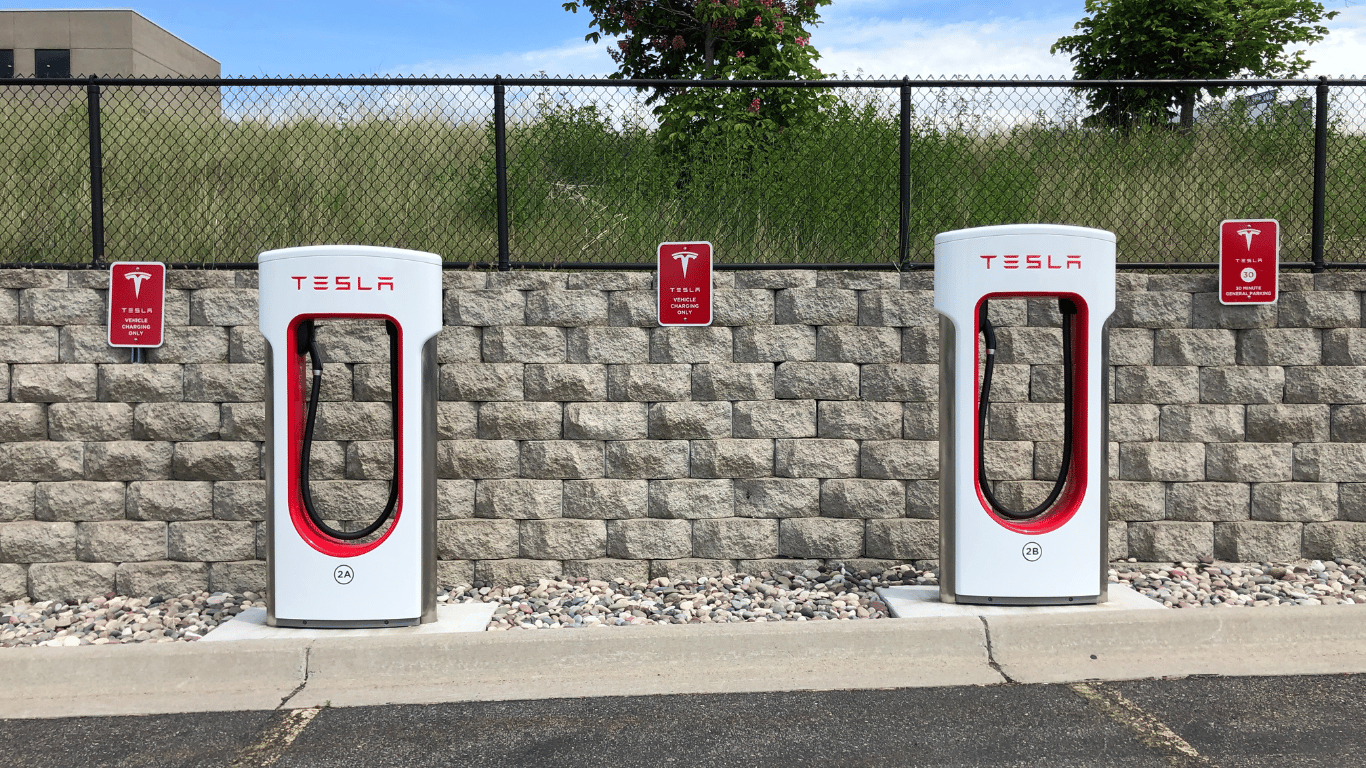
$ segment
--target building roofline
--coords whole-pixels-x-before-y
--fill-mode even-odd
[[[111,8],[20,8],[0,9],[0,14],[27,12],[50,12],[73,13],[96,12],[128,12],[137,16],[173,38],[213,61],[221,66],[221,62],[196,46],[172,32],[135,9],[109,7]]]

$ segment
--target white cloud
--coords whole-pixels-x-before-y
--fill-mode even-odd
[[[386,68],[387,73],[398,75],[412,74],[417,75],[479,76],[500,74],[506,76],[534,76],[544,72],[551,76],[605,76],[615,70],[615,66],[608,55],[604,44],[593,45],[578,38],[555,47],[529,51],[474,55],[391,66]]]
[[[1308,74],[1315,76],[1323,75],[1334,77],[1366,75],[1366,7],[1358,6],[1343,9],[1336,18],[1326,25],[1331,31],[1323,41],[1306,49],[1306,58],[1313,61]]]

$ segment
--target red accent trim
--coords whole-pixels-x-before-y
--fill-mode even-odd
[[[380,546],[396,528],[403,508],[402,475],[402,407],[404,392],[402,385],[402,327],[393,316],[380,314],[320,313],[296,316],[290,321],[287,332],[290,345],[283,368],[288,377],[286,418],[288,426],[289,459],[288,464],[288,500],[291,520],[301,539],[318,552],[333,557],[350,557],[362,555]],[[305,355],[298,354],[294,342],[298,325],[303,321],[316,319],[382,319],[393,323],[398,330],[399,382],[391,382],[391,386],[397,386],[399,411],[398,432],[394,437],[397,475],[394,479],[399,489],[392,517],[387,529],[380,538],[368,543],[354,543],[334,538],[324,533],[315,526],[303,506],[299,480],[300,463],[306,414],[304,406],[307,388],[306,382],[312,377]]]
[[[1067,298],[1076,304],[1077,312],[1072,335],[1073,383],[1073,447],[1068,479],[1060,496],[1051,508],[1035,518],[1025,521],[1016,521],[1001,517],[988,504],[981,489],[978,469],[982,445],[975,437],[972,469],[973,484],[982,508],[992,520],[1011,531],[1023,534],[1041,534],[1051,532],[1065,525],[1077,513],[1087,488],[1087,462],[1089,444],[1088,373],[1089,309],[1083,297],[1074,293],[1021,292],[1014,293],[999,292],[983,295],[974,308],[974,381],[972,414],[975,436],[980,408],[981,351],[977,348],[977,340],[980,336],[980,310],[982,302],[993,299],[1046,298]]]

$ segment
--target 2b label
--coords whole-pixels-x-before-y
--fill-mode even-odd
[[[1032,562],[1039,560],[1042,554],[1042,547],[1036,542],[1030,542],[1025,544],[1022,550],[1022,554],[1025,560]]]

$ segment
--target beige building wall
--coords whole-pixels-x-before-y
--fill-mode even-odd
[[[72,76],[199,77],[220,77],[220,63],[132,10],[0,10],[0,49],[14,49],[15,76],[33,77],[35,69],[35,49],[65,49],[70,51]]]

